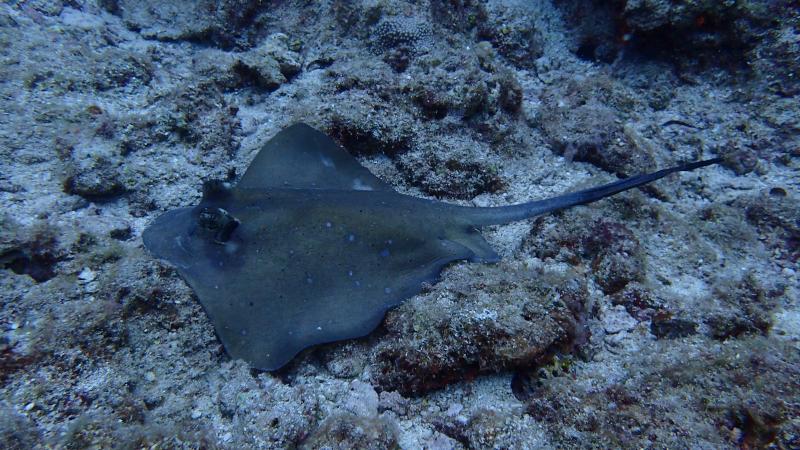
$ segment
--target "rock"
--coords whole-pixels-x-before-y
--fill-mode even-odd
[[[204,163],[219,168],[222,162],[227,161],[237,151],[239,144],[236,134],[242,125],[237,116],[238,108],[228,103],[219,87],[209,82],[194,85],[180,86],[171,94],[171,100],[168,105],[168,112],[161,117],[159,122],[149,125],[168,134],[184,144],[197,147],[200,151],[197,157]]]
[[[646,447],[657,442],[681,442],[683,438],[675,436],[672,427],[676,416],[666,411],[678,412],[682,415],[707,414],[725,422],[724,426],[710,435],[699,431],[692,432],[698,440],[717,443],[721,446],[735,446],[744,441],[752,442],[754,447],[763,446],[765,429],[774,436],[776,429],[793,430],[798,429],[784,419],[783,390],[794,384],[794,366],[784,360],[791,351],[788,346],[764,347],[766,340],[759,338],[744,342],[734,341],[722,346],[701,340],[702,351],[691,345],[699,358],[676,354],[666,362],[662,354],[679,345],[678,341],[654,341],[654,346],[628,360],[640,378],[636,383],[627,378],[623,383],[614,383],[598,389],[588,389],[573,382],[546,382],[528,402],[527,412],[550,433],[555,433],[558,442],[578,444],[584,433],[592,436],[593,442],[603,447],[619,447],[633,444],[637,447]],[[749,424],[746,431],[732,433],[733,429],[749,421],[740,414],[743,403],[757,405],[757,419],[761,424]],[[683,402],[677,407],[663,403],[665,396],[694,398],[698,402]],[[779,418],[767,426],[762,418],[766,415]],[[708,407],[714,408],[714,412],[708,413]]]
[[[697,324],[689,320],[677,318],[672,318],[670,314],[666,313],[657,313],[652,320],[650,330],[653,335],[661,339],[677,339],[695,334],[697,329]]]
[[[502,109],[512,114],[516,114],[520,111],[523,100],[523,92],[518,80],[511,71],[504,71],[499,78],[499,87],[500,91],[499,100],[499,104]]]
[[[243,85],[253,85],[259,88],[269,91],[273,91],[288,80],[281,72],[279,63],[274,58],[267,56],[260,57],[253,55],[248,55],[237,61],[231,68],[240,78]]]
[[[645,320],[650,318],[655,311],[661,307],[661,303],[650,290],[640,283],[636,282],[630,282],[623,289],[613,294],[612,299],[612,304],[623,306],[630,315],[640,320]]]
[[[541,440],[535,430],[536,426],[531,421],[519,418],[515,412],[493,406],[484,406],[454,417],[445,416],[441,421],[438,428],[445,434],[455,438],[467,448],[513,448],[518,445],[522,448],[536,448],[541,446]]]
[[[797,31],[800,20],[796,15],[780,20],[777,26],[770,27],[762,42],[753,53],[752,63],[759,74],[764,77],[770,90],[784,97],[796,96],[800,91],[800,83],[797,78],[797,74],[800,73],[800,42],[797,38]],[[776,4],[772,7],[779,11],[779,16],[783,16],[784,12],[780,10],[780,6]]]
[[[731,205],[744,211],[746,221],[757,229],[760,236],[765,237],[766,244],[777,253],[776,257],[783,260],[796,262],[800,256],[800,211],[799,202],[796,194],[780,195],[771,195],[767,192],[762,192],[754,195],[738,196]]]
[[[412,122],[411,118],[401,113],[392,115],[376,115],[371,112],[376,106],[380,109],[385,108],[384,104],[372,105],[360,103],[354,104],[346,104],[330,118],[328,126],[324,127],[327,133],[351,152],[356,155],[362,155],[373,156],[382,154],[390,157],[394,157],[408,150],[412,137]]]
[[[682,72],[699,71],[710,66],[728,68],[749,66],[772,72],[771,78],[775,81],[776,90],[796,91],[797,82],[790,80],[792,67],[796,67],[797,59],[788,55],[797,55],[798,47],[794,38],[794,45],[788,43],[786,31],[796,25],[797,18],[788,13],[792,8],[789,0],[769,1],[721,2],[701,0],[625,0],[619,20],[623,20],[630,31],[630,38],[636,49],[646,54],[663,54],[675,59]],[[781,64],[764,55],[786,61],[787,65]],[[770,59],[770,71],[762,62],[766,59]]]
[[[65,177],[63,183],[63,188],[65,193],[81,196],[89,200],[100,200],[112,198],[124,193],[127,189],[123,182],[123,178],[120,171],[121,161],[112,146],[101,143],[89,146],[73,148],[65,162]]]
[[[36,447],[41,441],[42,437],[40,432],[30,419],[17,411],[5,402],[0,403],[0,438],[7,448],[19,448],[19,449]],[[28,405],[33,405],[32,402],[25,406],[24,410],[29,413],[34,407],[28,408]]]
[[[395,391],[382,391],[379,395],[379,399],[378,412],[391,411],[400,416],[402,416],[407,414],[410,401],[402,396],[401,394]]]
[[[538,124],[550,141],[555,151],[569,159],[588,162],[612,173],[630,175],[654,169],[654,160],[653,149],[640,144],[641,140],[631,134],[632,129],[626,129],[623,125],[627,117],[627,112],[633,108],[634,102],[628,91],[617,82],[603,77],[590,80],[565,80],[546,91],[543,97]]]
[[[593,223],[582,243],[585,254],[591,258],[597,281],[605,293],[610,294],[617,292],[633,281],[642,281],[644,274],[643,260],[644,256],[638,240],[631,230],[622,223],[600,219]]]
[[[645,255],[638,240],[630,229],[623,223],[604,218],[591,219],[587,217],[576,217],[580,212],[565,212],[570,218],[559,228],[548,228],[543,233],[537,227],[533,228],[530,235],[533,239],[526,242],[535,256],[542,258],[554,258],[574,264],[584,261],[591,269],[596,282],[606,294],[614,294],[620,291],[631,282],[640,281],[644,278],[645,262]]]
[[[611,334],[615,334],[634,329],[638,322],[621,306],[616,307],[608,310],[603,315],[603,326],[606,333]]]
[[[353,448],[396,448],[399,431],[396,424],[385,418],[368,418],[347,414],[337,414],[329,416],[300,446],[301,449],[336,448],[342,449]]]
[[[715,314],[708,317],[705,321],[710,330],[710,336],[718,340],[726,340],[748,334],[759,334],[764,332],[764,328],[769,326],[769,322],[765,323],[760,320],[755,321],[745,315],[739,315],[728,313],[726,314]]]
[[[431,14],[434,23],[439,24],[456,31],[463,32],[473,29],[480,23],[486,20],[486,9],[482,2],[474,2],[470,0],[453,0],[446,2],[431,2]]]
[[[429,50],[432,42],[432,35],[430,24],[426,21],[413,17],[398,17],[386,18],[374,26],[371,31],[371,46],[376,53],[384,56],[384,60],[397,72],[404,72],[413,58]]]
[[[379,397],[372,385],[359,380],[353,380],[350,384],[350,390],[344,403],[343,409],[356,416],[365,417],[377,417],[379,404]]]
[[[258,47],[238,55],[236,62],[232,65],[232,70],[239,76],[244,84],[251,84],[268,91],[273,91],[296,75],[301,71],[300,55],[296,52],[289,49],[289,37],[282,33],[276,33],[267,37]]]
[[[182,1],[165,3],[156,1],[119,0],[113,4],[106,4],[106,9],[119,14],[129,28],[140,32],[144,37],[168,42],[182,40],[194,42],[208,43],[226,49],[235,47],[241,34],[245,33],[244,27],[252,22],[262,6],[259,0],[225,0],[220,2],[200,1]]]
[[[585,14],[587,3],[582,0],[566,0],[559,2],[555,5],[568,25],[568,31],[566,36],[565,43],[578,58],[597,63],[613,63],[617,58],[620,51],[627,43],[620,27],[619,18],[618,2],[609,2],[593,3],[591,14]]]
[[[22,226],[7,216],[0,216],[0,226],[4,231],[4,236],[0,240],[0,267],[9,270],[18,275],[27,275],[38,283],[45,282],[57,276],[57,264],[66,258],[68,253],[66,241],[57,228],[51,226],[46,222],[38,222],[31,226]]]
[[[723,159],[723,166],[733,171],[738,175],[743,175],[751,172],[757,169],[758,165],[758,155],[753,149],[744,147],[736,141],[728,141],[719,154]]]
[[[495,49],[512,64],[522,68],[530,68],[534,66],[534,62],[543,52],[542,42],[538,32],[534,27],[534,21],[528,5],[522,3],[498,2],[486,4],[486,20],[478,22],[478,34],[479,38],[490,41]]]
[[[325,368],[335,377],[346,379],[352,379],[358,377],[362,372],[366,364],[367,355],[365,346],[359,342],[342,342],[340,343],[332,344],[326,348],[321,352],[325,363]]]
[[[570,350],[578,333],[579,320],[569,308],[584,305],[587,293],[575,280],[556,279],[549,283],[528,275],[519,267],[494,268],[490,267],[461,266],[450,272],[450,280],[436,285],[432,291],[389,312],[386,319],[387,336],[379,341],[374,351],[372,366],[373,382],[383,390],[395,390],[404,395],[418,395],[477,374],[538,364],[548,360],[555,348]],[[481,281],[476,284],[473,273],[482,271]],[[568,306],[565,301],[572,296],[575,301]]]
[[[707,320],[712,337],[722,340],[746,334],[764,334],[768,333],[773,323],[772,311],[777,305],[777,300],[785,294],[787,286],[781,279],[762,277],[753,272],[747,272],[738,277],[721,277],[715,281],[713,288],[714,295],[723,308],[722,312],[712,314]]]
[[[471,199],[480,194],[501,192],[505,187],[505,183],[499,174],[499,170],[482,161],[476,160],[471,160],[474,155],[466,155],[462,158],[453,157],[445,161],[441,160],[434,151],[430,153],[417,150],[399,156],[397,163],[398,168],[409,183],[420,188],[423,192],[438,197],[466,199]],[[456,141],[454,147],[460,144]]]

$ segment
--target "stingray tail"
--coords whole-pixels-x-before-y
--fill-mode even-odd
[[[720,158],[706,160],[683,164],[648,174],[638,175],[613,182],[605,185],[544,200],[534,201],[516,205],[501,207],[468,208],[464,212],[474,226],[509,223],[537,216],[546,213],[578,205],[587,204],[604,198],[654,181],[676,172],[689,171],[722,162]]]

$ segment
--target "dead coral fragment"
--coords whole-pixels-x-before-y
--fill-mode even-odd
[[[330,415],[312,435],[301,444],[300,449],[309,449],[328,448],[337,449],[360,448],[397,448],[399,431],[396,424],[384,418],[356,416],[352,414],[345,413]]]
[[[556,447],[580,447],[574,431],[590,436],[594,445],[604,448],[622,448],[681,447],[690,442],[717,448],[768,448],[769,443],[774,442],[776,448],[795,448],[799,429],[797,421],[787,420],[800,414],[797,404],[786,401],[788,392],[794,392],[798,387],[797,352],[777,341],[759,338],[731,342],[722,347],[709,341],[697,345],[705,351],[692,358],[680,358],[671,362],[663,359],[663,352],[675,345],[675,341],[654,341],[654,347],[627,362],[638,370],[639,376],[602,389],[586,389],[568,379],[556,378],[545,381],[528,402],[528,412],[552,433]],[[691,399],[692,401],[664,402],[665,398]],[[699,427],[697,422],[709,425]]]
[[[695,334],[697,329],[697,323],[686,319],[674,318],[669,312],[659,312],[652,318],[650,330],[652,334],[658,338],[673,339],[680,338]]]
[[[378,53],[382,53],[392,49],[405,49],[410,55],[415,56],[425,52],[431,43],[432,35],[429,23],[413,18],[391,18],[383,21],[376,25],[373,30],[373,47]]]
[[[582,263],[591,267],[595,280],[606,294],[613,294],[620,291],[632,282],[644,279],[645,255],[638,240],[630,229],[622,223],[603,218],[592,220],[584,213],[568,211],[564,213],[567,219],[559,222],[563,224],[558,227],[547,227],[545,222],[553,219],[541,219],[531,231],[531,238],[525,245],[530,247],[533,254],[540,258],[553,258],[575,265]]]
[[[749,272],[739,279],[719,279],[714,286],[714,293],[718,300],[726,309],[710,316],[707,320],[713,338],[723,340],[745,334],[767,334],[773,323],[770,311],[775,308],[778,298],[783,295],[786,287],[782,283],[762,279],[753,272]]]
[[[571,79],[556,83],[544,93],[538,121],[539,125],[555,151],[569,159],[588,162],[607,171],[621,175],[628,175],[639,172],[645,172],[653,168],[653,149],[648,145],[648,141],[632,128],[623,126],[635,104],[634,99],[628,89],[615,80],[601,76],[594,79]]]
[[[247,52],[236,54],[236,60],[230,68],[239,77],[241,85],[252,85],[269,91],[273,91],[291,79],[301,71],[300,56],[297,52],[290,50],[290,44],[289,37],[282,33],[277,33],[267,37],[260,46]]]
[[[375,26],[372,33],[372,47],[374,52],[384,56],[384,61],[388,64],[397,72],[404,72],[412,59],[428,51],[432,43],[432,34],[429,23],[410,17],[408,18],[393,18],[384,20]]]
[[[137,31],[144,37],[168,42],[177,41],[186,41],[221,47],[227,51],[243,43],[242,35],[248,34],[248,28],[263,7],[263,2],[259,0],[228,0],[209,2],[205,1],[188,4],[180,2],[144,2],[136,0],[103,1],[106,10],[120,15],[127,26],[131,29]]]
[[[409,183],[419,187],[426,193],[438,197],[450,197],[462,199],[470,199],[487,192],[494,193],[502,191],[505,187],[505,183],[493,166],[478,161],[460,160],[452,158],[445,161],[434,155],[420,155],[420,152],[411,152],[400,156],[398,163],[398,167]]]
[[[539,33],[534,27],[534,19],[527,9],[529,6],[522,2],[517,5],[510,2],[492,3],[487,5],[486,20],[478,23],[478,37],[491,42],[495,49],[510,62],[516,66],[523,68],[530,68],[534,66],[536,59],[542,55],[543,51],[542,39]]]
[[[571,302],[581,309],[588,294],[577,280],[554,279],[551,283],[543,280],[549,277],[532,276],[521,267],[487,268],[466,266],[455,269],[451,274],[456,280],[446,289],[438,287],[419,301],[408,302],[387,315],[386,324],[388,335],[378,343],[374,355],[373,382],[383,390],[396,390],[405,395],[417,395],[478,374],[529,366],[547,361],[557,349],[570,350],[578,333],[579,321],[566,299],[575,298]],[[472,272],[477,270],[484,272],[480,277],[488,282],[475,285]]]
[[[124,193],[126,189],[121,180],[119,162],[112,157],[100,154],[88,155],[84,158],[70,160],[67,167],[67,175],[63,183],[63,189],[65,193],[76,195],[92,200],[108,199]]]
[[[736,199],[733,206],[739,208],[744,209],[746,221],[755,226],[767,244],[773,251],[778,259],[796,263],[800,258],[800,206],[796,193],[784,191],[783,194],[771,195],[766,192],[752,196],[743,196]]]

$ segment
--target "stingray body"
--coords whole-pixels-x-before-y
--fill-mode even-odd
[[[700,161],[550,199],[497,208],[471,208],[402,195],[377,178],[327,136],[303,123],[286,128],[266,143],[236,187],[221,181],[206,182],[200,205],[166,212],[143,232],[144,245],[156,256],[173,264],[195,292],[228,353],[258,369],[273,370],[282,367],[300,351],[313,345],[367,335],[378,325],[387,310],[419,292],[424,282],[434,282],[445,265],[456,260],[495,262],[500,258],[477,231],[480,226],[505,223],[592,201],[653,181],[670,173],[706,166],[719,160]]]

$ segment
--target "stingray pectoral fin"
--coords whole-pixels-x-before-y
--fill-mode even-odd
[[[196,294],[199,301],[213,325],[216,333],[226,351],[232,358],[244,360],[254,368],[265,370],[273,370],[282,366],[298,352],[293,347],[297,341],[292,332],[296,325],[292,317],[284,317],[281,306],[282,300],[267,279],[260,286],[260,294],[249,286],[242,284],[243,280],[211,264],[202,263],[185,270],[178,270]]]
[[[384,284],[380,284],[365,270],[356,272],[364,277],[355,278],[326,267],[318,272],[311,263],[316,259],[298,254],[303,271],[297,271],[295,264],[269,259],[268,252],[254,244],[247,245],[243,243],[237,258],[229,258],[224,246],[218,245],[211,247],[212,252],[190,267],[178,270],[195,292],[228,354],[233,358],[245,360],[252,367],[263,370],[276,370],[283,366],[301,351],[311,346],[366,335],[378,325],[387,308],[401,302],[399,289],[392,289],[387,293]]]
[[[494,263],[498,262],[502,259],[483,237],[478,230],[472,226],[460,233],[454,234],[447,239],[453,243],[464,247],[464,254],[469,255],[465,258],[470,262],[489,263]]]
[[[188,244],[188,237],[194,222],[192,218],[192,208],[179,208],[167,212],[158,217],[153,223],[144,230],[142,237],[145,247],[156,257],[167,261],[180,268],[190,265],[196,257]]]
[[[303,123],[297,123],[279,132],[264,145],[250,165],[237,186],[243,189],[264,189],[273,188],[393,191],[393,188],[373,175],[342,147],[325,134]]]
[[[492,260],[497,257],[477,232],[463,232],[450,230],[449,237],[420,239],[416,230],[407,234],[397,234],[390,244],[385,238],[378,240],[388,247],[379,252],[367,243],[359,246],[359,239],[367,239],[369,234],[361,234],[354,242],[344,239],[325,240],[326,234],[312,233],[313,228],[299,230],[306,238],[315,240],[312,245],[290,247],[299,249],[292,258],[280,259],[275,256],[283,252],[278,241],[271,241],[272,246],[260,246],[270,241],[255,242],[248,238],[248,221],[243,221],[243,243],[234,258],[228,257],[224,246],[214,245],[210,251],[217,251],[181,273],[195,291],[230,357],[244,360],[253,367],[264,370],[274,370],[283,366],[302,350],[315,345],[364,336],[378,326],[386,311],[419,292],[425,282],[435,281],[443,267],[452,261],[479,257]]]
[[[329,296],[305,299],[283,296],[281,292],[269,286],[269,282],[262,283],[260,293],[233,290],[194,281],[189,281],[213,324],[217,335],[231,358],[244,360],[253,368],[270,371],[279,369],[306,348],[325,343],[364,336],[377,327],[388,307],[371,302],[381,294],[375,293],[365,298],[351,297],[335,292]],[[398,298],[393,304],[400,303]]]
[[[689,171],[722,162],[720,158],[688,163],[665,169],[656,172],[634,176],[596,187],[548,199],[504,207],[486,208],[463,208],[461,214],[470,223],[476,226],[507,223],[517,221],[573,206],[587,204],[654,181],[676,172]]]

